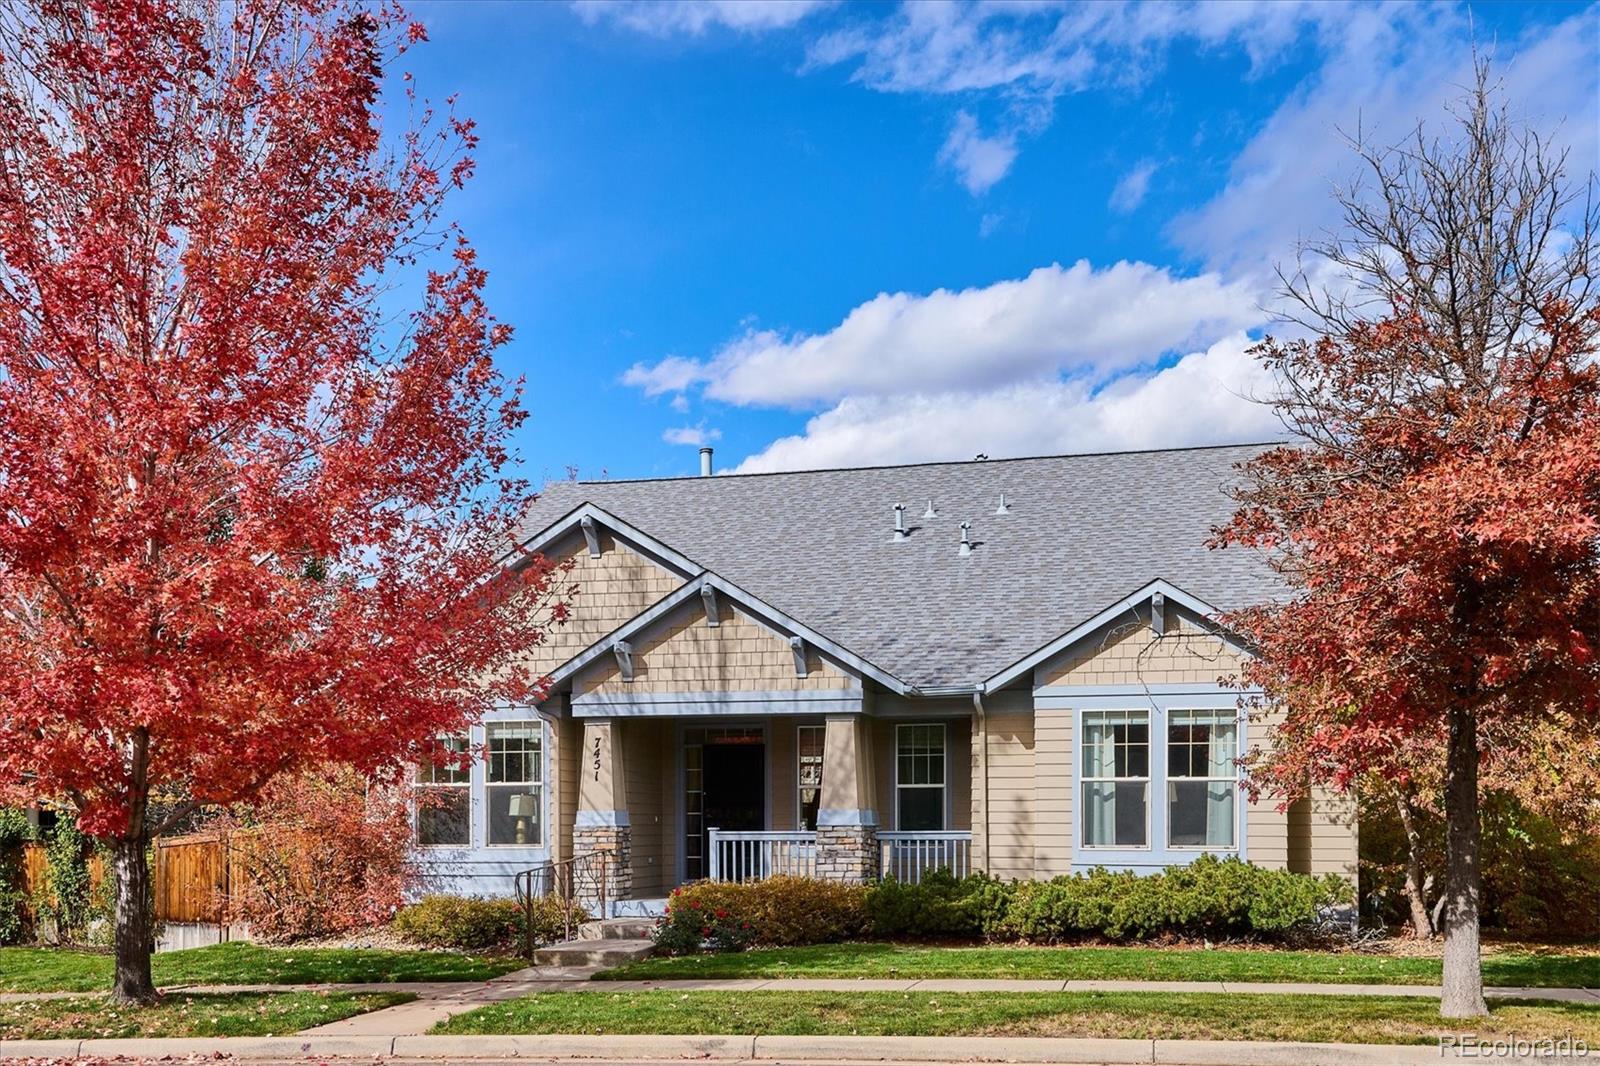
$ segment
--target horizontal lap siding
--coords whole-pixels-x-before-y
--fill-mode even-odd
[[[528,652],[530,666],[548,673],[682,586],[683,578],[663,568],[605,534],[600,535],[601,556],[592,558],[582,537],[574,535],[555,545],[548,554],[552,560],[570,561],[572,568],[555,576],[552,591],[556,599],[564,592],[570,593],[570,614],[564,622],[547,626],[544,642]]]
[[[974,846],[975,862],[987,853],[988,872],[1000,878],[1029,878],[1033,876],[1034,858],[1034,834],[1035,741],[1033,717],[1026,714],[991,714],[987,718],[988,737],[989,839],[985,841],[982,821],[974,821]],[[974,811],[981,811],[982,783],[979,748],[974,744],[972,755],[976,797]]]
[[[684,693],[739,691],[837,691],[855,688],[857,680],[808,648],[807,677],[797,677],[789,641],[724,600],[719,600],[719,626],[708,626],[699,602],[684,606],[642,638],[633,641],[634,681],[625,682],[613,656],[603,656],[578,674],[573,692],[618,695],[629,692]]]
[[[1069,711],[1040,711],[1035,718],[1036,760],[1035,803],[1036,814],[1034,875],[1046,879],[1071,872],[1074,796],[1073,793],[1073,732],[1074,714]]]
[[[798,799],[796,778],[797,766],[795,720],[788,718],[771,718],[767,724],[770,791],[768,800],[769,828],[775,830],[792,830],[796,828]]]
[[[1330,873],[1337,874],[1355,885],[1357,868],[1358,837],[1353,796],[1318,787],[1313,789],[1306,805],[1305,831],[1307,835],[1308,872],[1319,875]]]
[[[667,775],[670,725],[660,720],[635,720],[621,723],[624,749],[624,769],[627,777],[626,797],[631,833],[632,894],[634,898],[650,898],[665,895],[667,884],[664,857],[664,841],[668,831],[663,810],[663,776]]]

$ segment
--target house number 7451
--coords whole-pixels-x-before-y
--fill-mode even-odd
[[[593,742],[593,760],[594,780],[599,782],[602,762],[602,737],[596,736]]]

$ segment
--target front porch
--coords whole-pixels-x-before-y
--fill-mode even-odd
[[[896,720],[856,712],[735,717],[624,715],[567,718],[556,723],[560,802],[554,862],[598,852],[606,854],[607,915],[650,913],[679,884],[705,879],[745,881],[786,874],[865,883],[883,876],[915,881],[932,869],[948,868],[959,875],[973,870],[971,831],[971,715]]]

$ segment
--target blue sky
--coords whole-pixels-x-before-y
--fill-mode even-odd
[[[1494,53],[1513,107],[1572,147],[1574,172],[1596,167],[1600,9],[1590,5],[1173,4],[1169,5],[702,3],[417,3],[432,40],[405,56],[422,95],[455,95],[482,135],[477,176],[451,205],[490,272],[490,305],[517,333],[500,358],[507,373],[527,375],[532,416],[517,442],[531,478],[691,474],[701,439],[716,445],[719,469],[766,470],[1264,439],[1279,435],[1260,398],[1271,387],[1243,350],[1271,322],[1271,266],[1292,256],[1296,239],[1334,222],[1327,190],[1352,167],[1336,131],[1360,123],[1392,141],[1459,91],[1474,41]]]

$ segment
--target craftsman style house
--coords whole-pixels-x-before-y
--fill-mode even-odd
[[[676,884],[702,878],[742,879],[783,872],[842,879],[911,878],[938,866],[1041,879],[1097,866],[1150,871],[1212,852],[1275,867],[1355,876],[1356,830],[1346,802],[1322,794],[1288,808],[1247,799],[1235,762],[1271,725],[1240,710],[1240,691],[1224,686],[1250,651],[1214,621],[1219,612],[1283,594],[1265,560],[1246,551],[1207,549],[1208,532],[1231,512],[1224,488],[1258,447],[1242,446],[756,475],[552,484],[525,517],[527,545],[551,558],[572,559],[573,613],[535,653],[553,683],[543,706],[499,710],[460,742],[486,752],[469,770],[423,770],[421,787],[440,792],[418,821],[418,842],[435,879],[456,892],[507,894],[518,871],[605,852],[613,913],[652,913]]]

